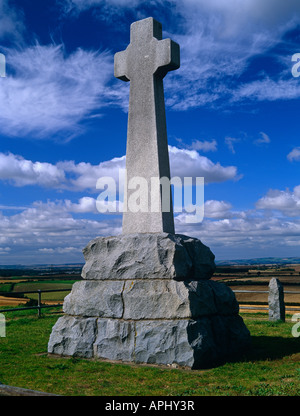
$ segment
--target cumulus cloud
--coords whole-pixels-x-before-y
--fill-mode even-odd
[[[276,210],[282,212],[284,215],[292,217],[300,216],[300,185],[297,185],[292,191],[288,190],[283,191],[281,190],[269,190],[267,194],[259,200],[256,204],[256,208],[260,209],[269,210]]]
[[[296,219],[290,220],[286,217],[280,217],[262,216],[259,211],[235,211],[231,210],[224,216],[221,215],[214,218],[209,218],[205,215],[202,223],[194,224],[189,224],[186,220],[187,214],[181,214],[175,217],[175,224],[176,232],[198,238],[205,244],[209,246],[216,256],[216,260],[223,259],[233,259],[270,256],[269,255],[271,249],[274,256],[297,256],[299,252],[300,220]]]
[[[206,157],[201,155],[194,150],[179,149],[173,146],[169,146],[170,162],[171,176],[173,177],[178,176],[182,178],[187,177],[204,177],[205,183],[222,182],[229,180],[238,180],[238,175],[237,168],[234,166],[223,167],[219,162],[214,163]]]
[[[287,157],[290,162],[295,161],[300,161],[300,147],[297,147],[293,149],[287,156]]]
[[[209,200],[205,202],[204,207],[204,214],[205,218],[214,218],[216,219],[232,217],[232,213],[230,212],[232,208],[232,206],[229,202],[223,201],[213,200]]]
[[[61,189],[66,189],[74,191],[83,191],[98,192],[97,187],[97,182],[99,178],[108,177],[113,178],[118,188],[120,180],[123,180],[125,166],[126,156],[110,159],[112,160],[102,162],[98,165],[93,165],[87,162],[62,161],[55,164],[27,160],[17,155],[0,153],[0,180],[8,182],[16,186],[35,185],[48,188]],[[215,163],[206,157],[200,155],[197,151],[193,150],[179,149],[173,146],[169,146],[169,150],[171,170],[171,176],[178,176],[183,179],[185,177],[204,177],[205,183],[222,182],[229,180],[235,180],[239,178],[236,166],[230,166],[224,167],[219,162]],[[80,204],[89,204],[92,200],[84,199]]]
[[[118,158],[114,158],[108,161],[101,162],[99,165],[93,165],[89,163],[85,162],[81,162],[77,164],[73,161],[58,162],[57,166],[65,172],[69,177],[69,188],[76,190],[90,190],[96,192],[96,185],[99,178],[104,177],[112,177],[117,185],[119,183],[119,179],[120,171],[125,170],[125,165],[126,155]]]
[[[10,182],[16,186],[35,185],[46,187],[61,187],[61,185],[65,183],[66,178],[65,177],[64,171],[55,165],[48,163],[34,162],[27,160],[20,156],[9,153],[7,154],[0,153],[0,180]]]
[[[96,201],[94,198],[90,197],[83,197],[79,199],[78,203],[74,203],[69,200],[65,200],[65,207],[68,212],[81,213],[87,213],[91,212],[93,213],[97,213]]]
[[[66,204],[65,201],[49,201],[45,203],[41,202],[34,202],[32,206],[27,208],[18,214],[6,216],[0,213],[0,245],[2,253],[1,260],[3,264],[23,263],[24,264],[42,262],[50,263],[83,262],[82,250],[89,241],[98,236],[117,235],[121,233],[121,218],[110,218],[109,222],[104,220],[76,218],[76,214],[72,214],[73,206]],[[83,205],[83,201],[79,201],[78,205]]]
[[[77,201],[63,200],[43,202],[34,202],[32,206],[15,215],[4,215],[0,213],[0,248],[1,260],[2,264],[27,263],[43,262],[50,263],[83,262],[82,249],[92,239],[98,236],[119,235],[121,231],[121,216],[111,217],[94,216],[95,199],[89,198],[82,198]],[[274,216],[262,215],[261,211],[267,209],[267,205],[257,207],[257,210],[241,211],[234,210],[232,205],[229,201],[207,200],[205,204],[205,211],[204,220],[199,223],[190,223],[186,221],[188,213],[181,213],[175,216],[175,227],[176,233],[188,235],[198,238],[212,249],[218,261],[220,252],[225,259],[240,258],[246,251],[248,257],[259,257],[264,255],[271,247],[274,255],[297,255],[296,251],[299,246],[300,226],[300,218],[293,218],[292,222],[286,215]],[[284,215],[289,204],[284,204],[273,201],[273,206],[280,206]],[[293,194],[300,200],[300,185],[293,190]],[[81,218],[83,212],[91,214],[91,219]]]

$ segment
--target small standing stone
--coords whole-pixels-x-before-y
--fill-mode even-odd
[[[275,278],[272,278],[269,283],[269,295],[268,299],[269,307],[269,320],[272,321],[276,321],[278,320],[285,321],[285,311],[284,296],[284,292],[283,287],[279,280]]]

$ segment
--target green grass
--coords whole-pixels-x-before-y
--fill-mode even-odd
[[[0,338],[0,383],[63,395],[134,396],[170,395],[189,396],[215,395],[220,396],[251,396],[300,395],[300,338],[291,337],[292,322],[274,323],[258,319],[258,315],[243,315],[246,324],[251,332],[253,347],[240,359],[235,362],[229,362],[219,367],[206,370],[182,370],[151,366],[120,364],[74,358],[56,358],[47,356],[47,345],[51,330],[59,315],[43,314],[42,318],[37,319],[35,311],[26,311],[26,314],[19,312],[6,312],[6,338]]]
[[[0,283],[0,292],[9,292],[13,290],[14,284],[15,283]]]

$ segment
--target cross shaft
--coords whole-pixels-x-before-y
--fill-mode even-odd
[[[151,17],[143,20],[135,22],[131,25],[130,42],[126,50],[115,54],[115,77],[125,81],[130,81],[130,92],[127,137],[126,166],[128,187],[124,192],[123,233],[150,232],[162,232],[175,233],[172,202],[168,211],[164,212],[161,207],[162,195],[162,188],[158,188],[159,195],[155,195],[160,201],[158,212],[151,212],[151,178],[159,178],[166,177],[170,180],[170,172],[163,86],[163,79],[167,72],[179,68],[179,45],[169,39],[162,40],[162,25]],[[147,210],[143,209],[137,212],[131,212],[128,208],[127,203],[135,190],[130,188],[130,180],[137,177],[145,178],[148,184],[148,194],[143,196],[147,202]],[[164,188],[164,192],[169,192],[171,202],[171,190],[169,186],[169,189]]]

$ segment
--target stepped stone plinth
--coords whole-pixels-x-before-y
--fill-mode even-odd
[[[65,298],[63,308],[65,315],[60,318],[53,328],[48,347],[49,353],[70,356],[107,359],[116,361],[169,365],[176,364],[180,366],[192,368],[204,368],[213,366],[235,355],[249,345],[249,333],[239,314],[239,306],[232,290],[224,284],[210,280],[215,268],[214,256],[210,250],[197,239],[184,236],[164,233],[137,234],[98,238],[91,241],[84,250],[86,262],[82,272],[83,280],[75,283],[70,294]]]

